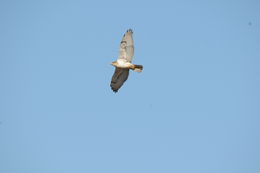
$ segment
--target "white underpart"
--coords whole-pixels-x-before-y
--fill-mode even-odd
[[[134,70],[134,71],[139,73],[143,71],[142,70],[137,68],[135,69]]]
[[[127,68],[131,66],[132,65],[129,61],[128,63],[125,59],[118,59],[117,62],[118,63],[118,67],[125,68]]]

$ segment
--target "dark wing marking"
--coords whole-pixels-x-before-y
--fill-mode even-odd
[[[111,83],[110,85],[112,90],[115,92],[117,92],[119,89],[124,83],[127,79],[129,74],[129,69],[119,68],[115,68],[115,71],[112,78]]]

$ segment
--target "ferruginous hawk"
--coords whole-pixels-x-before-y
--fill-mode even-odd
[[[133,35],[133,31],[130,29],[128,29],[124,35],[120,44],[119,52],[119,56],[117,60],[117,61],[112,62],[111,65],[115,66],[115,71],[112,78],[111,83],[110,85],[112,90],[115,92],[117,92],[127,79],[129,74],[129,69],[133,70],[137,72],[141,72],[143,70],[143,66],[141,65],[136,65],[131,63],[134,55]]]

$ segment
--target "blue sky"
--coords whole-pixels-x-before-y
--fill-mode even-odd
[[[255,0],[219,1],[135,1],[9,1],[1,0],[0,5],[0,142],[0,172],[7,173],[83,172],[100,173],[106,172],[121,173],[165,172],[192,173],[256,173],[260,172],[260,106],[260,47],[260,2]],[[124,33],[129,28],[134,29],[135,53],[134,63],[144,65],[144,71],[140,74],[131,72],[129,78],[117,94],[113,93],[109,86],[114,69],[109,63],[117,58],[119,44]]]

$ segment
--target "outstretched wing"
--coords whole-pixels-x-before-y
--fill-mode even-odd
[[[134,45],[133,38],[132,34],[133,36],[133,31],[130,29],[128,29],[124,35],[120,44],[119,58],[117,59],[124,59],[128,62],[132,62],[132,61],[134,54]]]
[[[127,79],[129,74],[129,69],[121,68],[115,68],[115,71],[112,78],[110,86],[111,86],[111,89],[115,92],[117,92],[119,89],[124,83]]]

